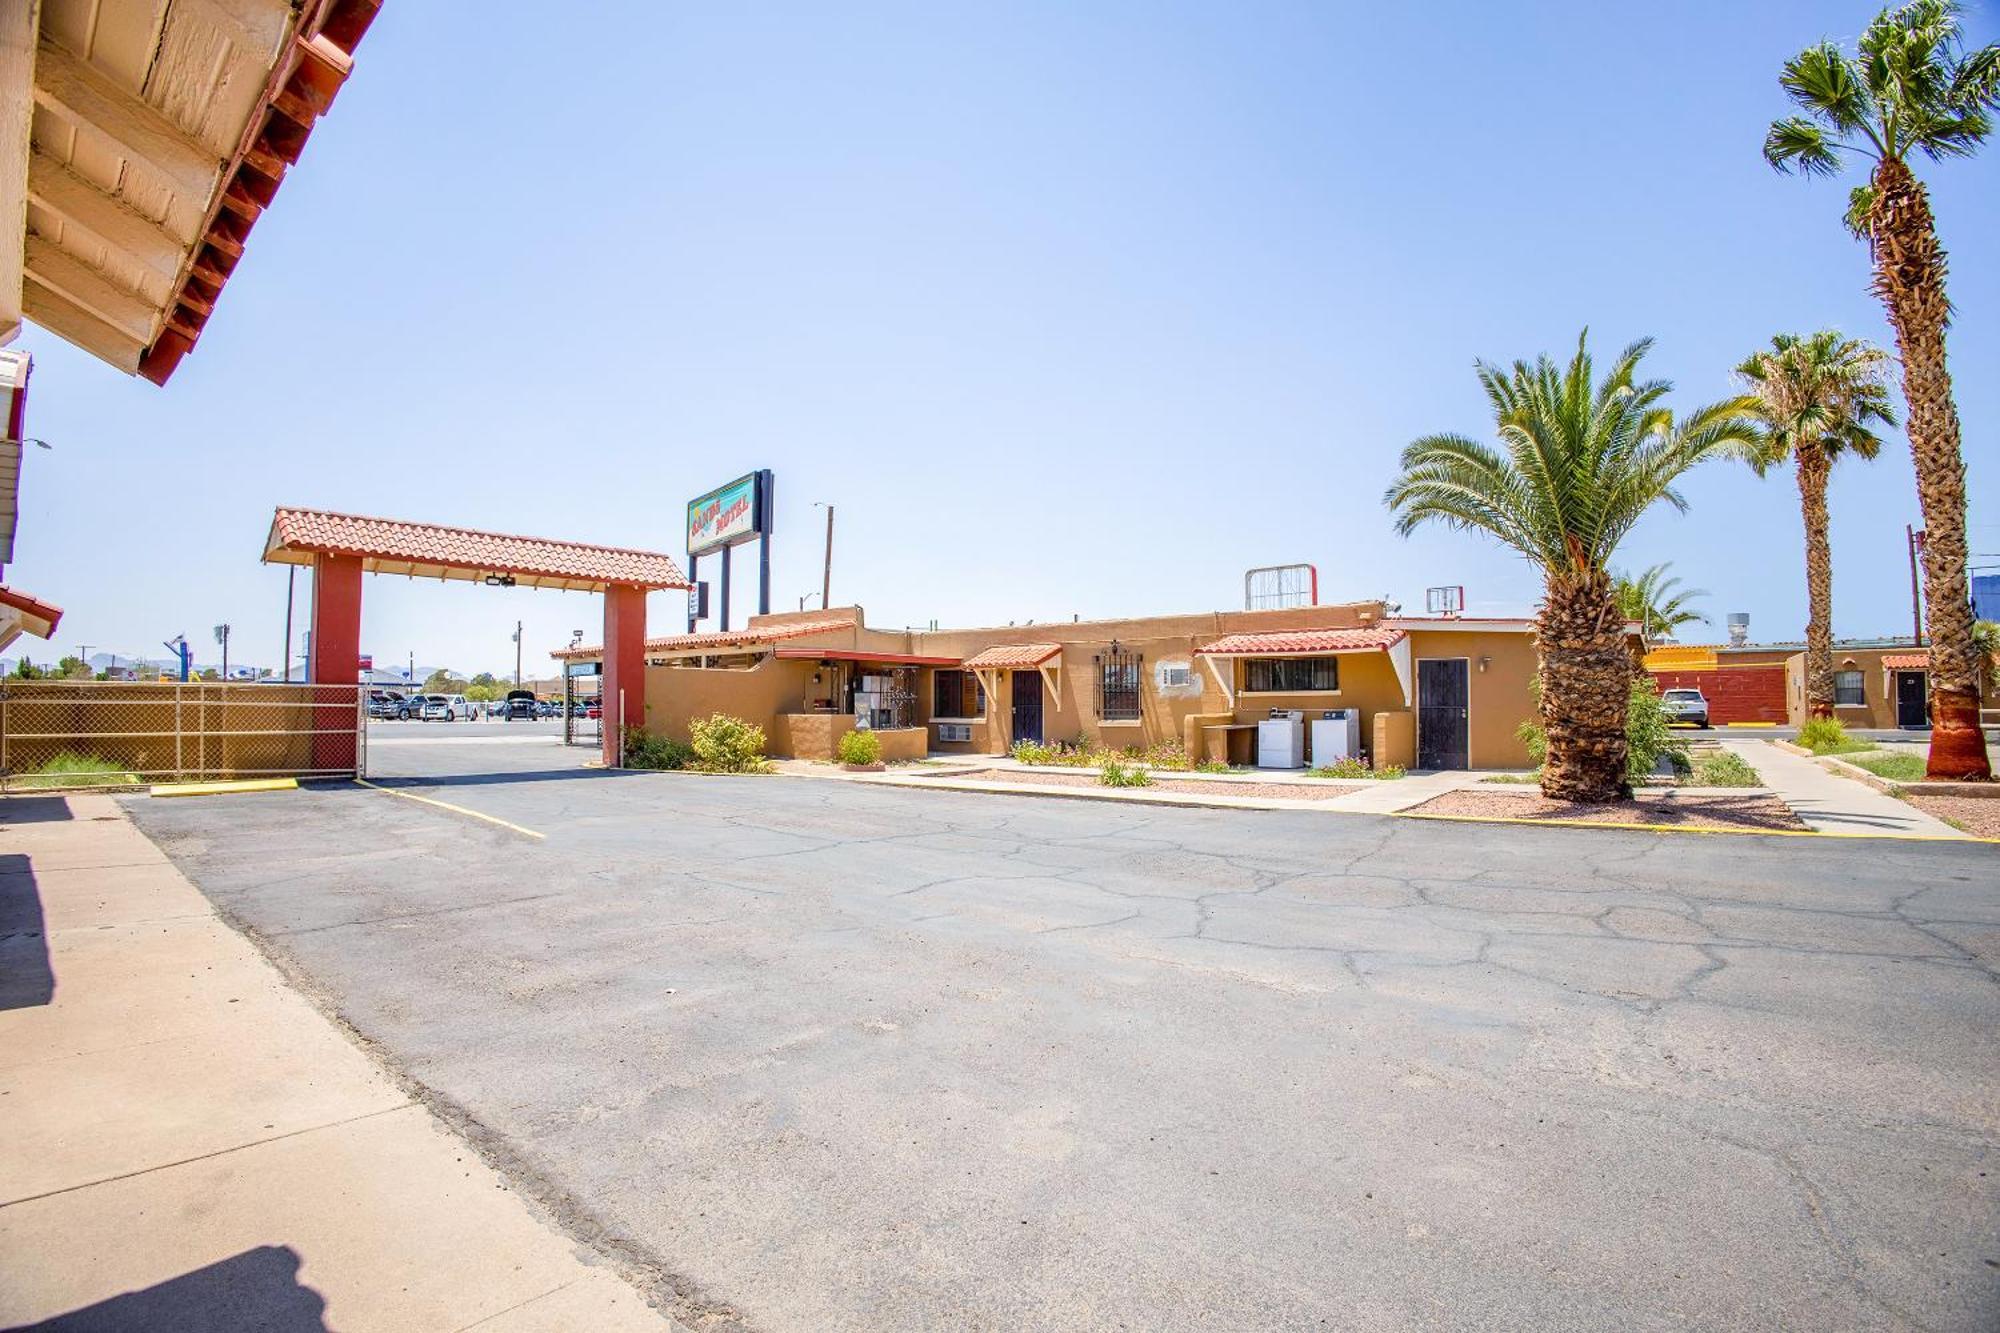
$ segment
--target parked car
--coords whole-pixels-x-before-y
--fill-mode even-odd
[[[536,699],[531,691],[521,690],[513,690],[507,694],[505,717],[509,720],[532,720],[537,714]]]
[[[452,696],[440,694],[423,695],[421,719],[425,721],[441,720],[446,721],[457,721],[460,715]]]
[[[403,697],[392,692],[379,691],[371,691],[367,708],[369,718],[377,720],[392,720],[407,717],[407,702]]]
[[[585,701],[585,717],[591,719],[601,719],[602,714],[601,703],[601,698],[593,698]]]
[[[1699,688],[1670,688],[1663,692],[1663,707],[1668,721],[1685,723],[1704,729],[1710,727],[1710,712],[1708,702]]]

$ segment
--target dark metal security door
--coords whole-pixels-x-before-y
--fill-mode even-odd
[[[1927,675],[1919,671],[1896,671],[1897,726],[1905,728],[1921,728],[1928,725],[1927,708]]]
[[[1012,672],[1012,740],[1039,743],[1042,739],[1042,713],[1043,701],[1042,678],[1037,670]]]
[[[1469,767],[1469,682],[1467,661],[1460,659],[1419,659],[1418,667],[1417,768],[1429,770],[1463,769]]]

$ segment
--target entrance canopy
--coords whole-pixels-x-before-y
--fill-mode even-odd
[[[364,572],[481,582],[496,580],[526,586],[598,593],[615,584],[649,590],[687,588],[688,582],[672,556],[630,549],[502,534],[423,523],[293,508],[277,509],[264,553],[265,562],[312,565],[318,556],[359,557]]]
[[[649,590],[687,588],[680,566],[667,554],[308,509],[280,508],[274,514],[263,557],[266,562],[309,565],[313,571],[309,682],[354,685],[359,675],[362,575],[373,573],[602,593],[604,600],[604,664],[602,684],[605,764],[619,764],[624,730],[644,717],[645,596]]]

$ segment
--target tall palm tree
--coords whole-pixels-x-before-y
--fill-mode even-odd
[[[1490,534],[1520,552],[1544,572],[1545,594],[1537,628],[1541,721],[1548,743],[1541,790],[1552,798],[1603,803],[1629,797],[1625,722],[1634,666],[1607,565],[1620,540],[1656,501],[1686,508],[1673,483],[1689,468],[1713,456],[1742,449],[1757,438],[1753,401],[1745,396],[1700,408],[1678,423],[1662,401],[1671,385],[1635,378],[1651,340],[1634,342],[1595,383],[1585,333],[1566,368],[1544,355],[1533,365],[1517,360],[1509,370],[1479,362],[1476,372],[1494,413],[1499,449],[1451,433],[1418,438],[1402,453],[1401,474],[1384,496],[1402,534],[1431,521]]]
[[[1869,242],[1875,273],[1872,287],[1887,309],[1901,359],[1910,443],[1927,537],[1922,561],[1929,620],[1933,731],[1927,775],[1933,778],[1991,778],[1978,712],[1978,670],[1967,584],[1966,503],[1960,428],[1944,349],[1950,307],[1945,292],[1946,260],[1936,236],[1926,188],[1909,167],[1916,152],[1934,161],[1973,155],[1992,129],[1991,111],[2000,101],[2000,44],[1967,52],[1959,36],[1958,7],[1952,0],[1915,0],[1881,14],[1866,28],[1852,57],[1830,40],[1803,50],[1784,65],[1780,85],[1805,113],[1780,120],[1769,129],[1763,154],[1776,169],[1834,176],[1854,157],[1869,162],[1869,180],[1851,192],[1846,222]]]
[[[1824,330],[1805,337],[1789,334],[1774,335],[1770,347],[1747,358],[1737,371],[1759,401],[1766,429],[1763,444],[1747,455],[1760,477],[1789,459],[1794,460],[1804,526],[1808,601],[1805,662],[1806,706],[1810,718],[1834,716],[1831,580],[1827,493],[1832,466],[1846,454],[1872,461],[1882,444],[1870,425],[1896,426],[1886,382],[1889,357],[1880,348]]]
[[[1637,577],[1621,574],[1613,576],[1614,594],[1620,613],[1627,621],[1639,623],[1644,638],[1650,641],[1671,637],[1679,629],[1692,623],[1706,623],[1707,618],[1692,609],[1692,599],[1708,596],[1706,590],[1680,587],[1681,579],[1668,574],[1670,562],[1647,567]]]

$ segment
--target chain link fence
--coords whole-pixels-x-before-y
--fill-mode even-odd
[[[61,786],[230,779],[269,776],[346,777],[366,775],[365,690],[359,686],[211,682],[165,683],[9,680],[0,683],[0,790],[29,790]]]

